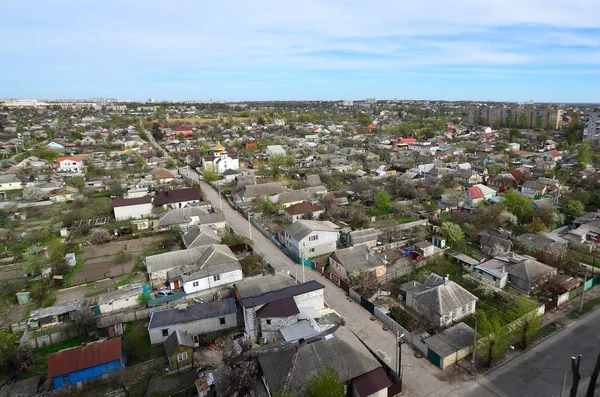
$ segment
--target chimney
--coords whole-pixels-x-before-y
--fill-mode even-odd
[[[449,275],[448,273],[444,279],[444,283],[445,285],[449,283]]]
[[[413,287],[416,287],[416,281],[413,281]]]

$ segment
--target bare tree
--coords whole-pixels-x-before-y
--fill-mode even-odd
[[[581,376],[580,372],[579,371],[580,367],[580,363],[582,355],[580,355],[576,358],[577,357],[571,357],[571,363],[573,380],[571,389],[570,390],[570,397],[577,397],[577,393]]]
[[[599,352],[597,359],[596,364],[592,373],[586,394],[586,397],[594,397],[595,392],[595,388],[597,384],[598,378],[600,374],[600,354]]]
[[[95,228],[91,230],[90,241],[92,244],[96,245],[100,245],[108,242],[112,240],[112,236],[108,230],[101,228]]]

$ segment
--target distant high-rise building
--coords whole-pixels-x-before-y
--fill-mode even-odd
[[[342,106],[347,107],[349,107],[353,106],[353,101],[349,100],[345,100],[342,102]]]
[[[510,127],[560,129],[562,126],[562,109],[556,107],[538,108],[534,107],[512,106],[494,106],[490,107],[482,106],[474,106],[468,110],[467,119],[470,125],[485,125],[494,128]]]
[[[376,98],[367,98],[365,101],[366,104],[376,104],[377,102]]]
[[[600,144],[600,108],[597,108],[587,112],[584,117],[584,122],[583,139],[591,141],[595,144]]]

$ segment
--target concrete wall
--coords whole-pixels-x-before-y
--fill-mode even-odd
[[[296,315],[282,318],[259,318],[260,324],[261,336],[267,339],[267,342],[274,342],[274,336],[279,335],[279,330],[285,327],[290,326],[294,324],[298,321]],[[270,320],[270,324],[267,324],[267,320]]]
[[[138,298],[138,295],[134,295],[129,297],[118,300],[116,300],[111,303],[107,303],[100,306],[100,313],[105,314],[117,311],[125,310],[140,305]]]
[[[290,250],[297,256],[305,258],[311,258],[332,253],[336,250],[337,246],[338,235],[337,231],[329,232],[317,231],[319,232],[313,232],[298,242],[294,240],[290,239],[291,245]],[[317,240],[310,241],[310,236],[318,236]],[[305,242],[307,246],[303,246]],[[315,250],[312,253],[311,250]]]
[[[193,336],[214,332],[222,331],[228,329],[237,327],[237,315],[235,312],[227,315],[211,318],[203,319],[187,323],[177,324],[149,330],[150,339],[152,344],[164,343],[167,338],[171,334],[177,329],[187,332]],[[220,324],[220,318],[225,318],[225,324]],[[163,336],[163,330],[167,330],[167,335]]]
[[[303,294],[298,295],[294,296],[294,299],[298,308],[311,307],[318,311],[325,307],[324,302],[324,288]]]
[[[152,203],[146,203],[142,204],[132,205],[120,207],[114,207],[113,209],[116,220],[122,220],[134,218],[135,219],[140,219],[152,215],[153,208]]]
[[[238,269],[233,271],[221,274],[219,280],[215,281],[213,276],[206,277],[201,279],[185,282],[183,287],[185,292],[189,294],[197,292],[224,285],[230,284],[243,279],[242,270]],[[172,282],[170,287],[173,288]]]
[[[442,357],[441,368],[443,371],[452,365],[471,354],[472,348],[472,346],[468,346],[446,357]]]

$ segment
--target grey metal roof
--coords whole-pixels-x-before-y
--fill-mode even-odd
[[[423,292],[416,293],[414,298],[424,305],[440,315],[443,315],[479,299],[477,297],[459,285],[452,281],[442,281],[442,284],[436,285]],[[432,282],[439,283],[439,279],[433,281],[432,277]],[[431,275],[441,278],[441,277],[433,273]],[[425,281],[425,286],[429,286],[427,284],[429,279]]]
[[[190,267],[191,268],[195,266],[199,268],[206,265],[219,264],[232,261],[237,259],[231,250],[226,245],[214,244],[182,250],[169,252],[151,256],[145,258],[146,265],[148,273],[152,273],[158,271],[171,269],[182,266]]]
[[[422,340],[428,347],[439,355],[442,359],[460,350],[472,345],[474,336],[474,330],[465,323],[461,322],[439,333]]]
[[[382,265],[382,263],[379,258],[372,254],[366,245],[357,245],[349,248],[337,250],[331,255],[333,259],[344,267],[348,273],[356,271],[364,271],[373,269]]]
[[[180,346],[187,346],[192,348],[196,347],[193,338],[190,334],[185,331],[180,330],[176,329],[167,339],[164,343],[165,352],[169,358],[175,350]]]
[[[59,305],[51,306],[52,307],[38,309],[31,312],[29,317],[35,319],[39,319],[51,316],[65,314],[73,311],[82,310],[84,301],[80,300],[76,300]]]
[[[214,230],[207,226],[200,225],[196,225],[191,228],[182,236],[182,240],[184,244],[187,249],[199,246],[210,244],[217,244],[221,241],[219,237]]]
[[[178,324],[187,323],[204,319],[228,315],[236,311],[235,301],[234,298],[226,298],[228,299],[196,305],[187,306],[184,310],[175,309],[153,312],[150,319],[148,329],[162,328]]]
[[[536,251],[549,254],[560,254],[566,251],[565,245],[555,241],[550,238],[540,234],[525,233],[517,237],[516,240],[521,244],[532,248]]]
[[[173,209],[167,212],[160,217],[159,222],[159,226],[167,226],[185,223],[189,223],[191,221],[191,217],[194,216],[200,217],[208,214],[208,212],[202,208],[193,206],[189,206],[184,208]]]
[[[310,325],[310,321],[306,320],[301,320],[289,326],[282,328],[279,330],[283,337],[286,342],[291,342],[296,341],[302,339],[307,339],[313,337],[319,333]]]
[[[41,396],[38,394],[38,390],[41,378],[39,375],[36,375],[31,378],[27,379],[2,387],[0,391],[0,397],[32,397]]]
[[[241,299],[253,296],[257,296],[267,292],[278,290],[289,286],[296,285],[296,281],[288,275],[281,273],[275,273],[270,275],[247,278],[236,283],[235,287]]]
[[[248,296],[241,299],[241,302],[244,307],[248,308],[276,301],[285,298],[290,297],[325,288],[322,284],[314,280],[301,284],[297,284],[277,290],[263,293],[255,296]]]
[[[298,220],[284,230],[290,237],[296,241],[299,241],[314,231],[336,232],[337,231],[328,224],[329,223],[318,221],[302,220]]]
[[[99,296],[97,300],[97,304],[100,305],[114,301],[130,297],[136,297],[140,295],[143,291],[142,287],[139,283],[135,283],[124,286],[120,289],[103,294]]]
[[[311,175],[307,175],[306,178],[306,182],[309,186],[313,187],[321,185],[321,180],[319,175],[317,174],[313,174]]]
[[[285,187],[279,182],[268,183],[251,185],[246,185],[243,190],[240,196],[246,198],[251,198],[265,196],[269,196],[285,192]]]
[[[371,241],[377,240],[379,234],[379,230],[372,228],[356,230],[349,233],[353,244],[358,244],[366,242]]]

